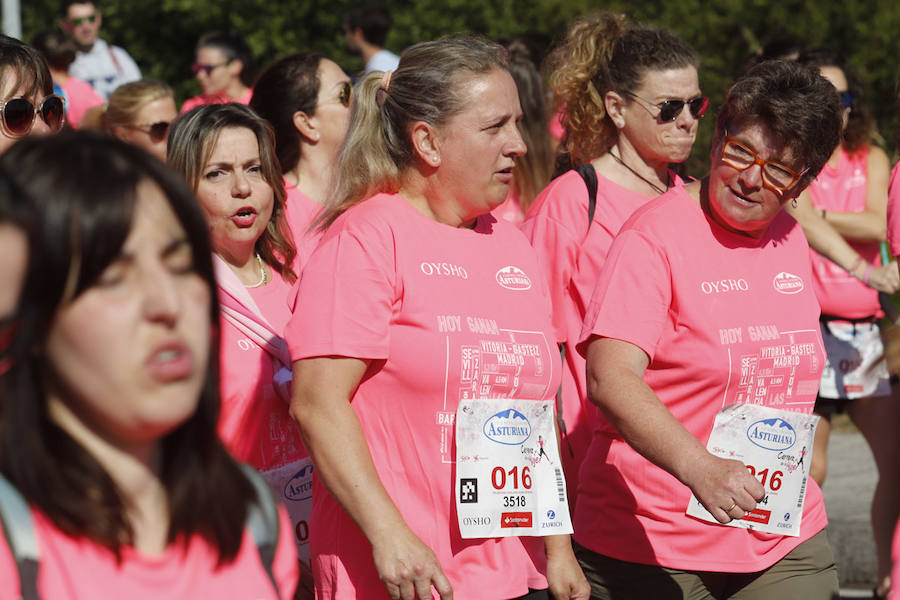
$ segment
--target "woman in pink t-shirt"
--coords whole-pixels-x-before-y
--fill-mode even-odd
[[[590,303],[582,335],[591,401],[599,406],[609,423],[596,430],[584,462],[575,519],[576,552],[597,598],[627,597],[691,598],[830,598],[838,592],[833,558],[823,530],[827,521],[820,487],[807,477],[810,424],[789,426],[793,413],[811,413],[824,358],[805,238],[793,219],[780,210],[815,178],[840,138],[840,107],[832,86],[813,69],[785,61],[768,61],[751,69],[731,86],[718,116],[708,176],[655,199],[634,213],[614,241]],[[730,429],[717,424],[717,414],[723,409],[767,415]],[[794,490],[790,497],[778,492],[783,486]]]
[[[842,104],[844,119],[842,140],[817,178],[799,200],[810,205],[818,217],[842,236],[858,257],[847,271],[821,253],[811,251],[815,290],[821,306],[821,329],[828,357],[814,412],[821,416],[812,457],[811,475],[822,486],[827,472],[827,451],[832,415],[847,412],[871,448],[879,473],[892,475],[900,466],[900,445],[895,442],[895,431],[900,422],[900,403],[889,380],[880,323],[884,315],[879,298],[879,290],[892,294],[900,283],[896,267],[891,264],[882,265],[879,245],[885,238],[890,164],[886,153],[873,143],[875,125],[860,84],[836,54],[824,49],[802,52],[798,61],[816,68],[835,86]],[[871,517],[878,562],[878,580],[877,597],[884,597],[889,586],[891,543],[894,525],[900,515],[900,478],[887,475],[879,478],[872,501]],[[799,222],[806,228],[809,220],[798,215]]]
[[[522,112],[502,48],[485,40],[464,37],[418,44],[404,51],[397,72],[371,73],[357,86],[349,131],[339,158],[339,183],[321,223],[328,229],[302,274],[295,313],[285,334],[295,363],[292,410],[315,463],[312,551],[319,599],[431,599],[435,591],[442,598],[548,598],[548,587],[556,599],[588,598],[587,584],[572,554],[564,486],[552,417],[559,362],[550,325],[546,289],[526,240],[513,226],[488,214],[506,198],[516,157],[526,150],[516,126]],[[549,493],[551,508],[536,499]]]
[[[554,68],[550,83],[559,104],[564,104],[563,122],[567,131],[563,144],[573,165],[590,165],[597,175],[596,207],[591,221],[587,186],[577,172],[570,171],[557,178],[538,197],[521,229],[532,242],[549,283],[558,344],[567,344],[559,409],[564,424],[563,457],[570,497],[574,499],[578,485],[578,474],[596,419],[596,410],[587,403],[584,360],[574,349],[584,318],[587,304],[613,238],[631,213],[655,196],[682,182],[669,165],[687,160],[708,101],[700,92],[697,69],[699,60],[695,52],[672,32],[647,28],[621,14],[601,13],[576,21],[565,41],[549,59]]]
[[[346,135],[350,117],[350,103],[353,89],[351,81],[336,63],[315,52],[303,52],[285,57],[270,65],[260,76],[255,85],[250,107],[271,124],[274,130],[276,150],[287,193],[286,214],[298,252],[298,262],[301,269],[318,242],[321,233],[312,230],[312,223],[319,214],[334,183],[334,172],[339,148]]]
[[[244,37],[238,33],[217,31],[205,34],[197,41],[195,59],[192,69],[198,82],[203,90],[203,94],[185,100],[179,113],[183,114],[198,106],[210,104],[237,103],[248,105],[252,95],[252,85],[256,75],[254,62],[251,51]]]
[[[258,476],[241,468],[228,454],[216,435],[218,399],[213,337],[219,312],[213,300],[215,285],[205,222],[188,187],[165,167],[126,143],[90,132],[68,132],[55,136],[21,141],[3,157],[3,167],[26,192],[37,225],[30,230],[29,269],[22,292],[18,352],[6,355],[8,369],[0,377],[3,417],[0,427],[0,471],[24,501],[18,513],[3,511],[5,537],[0,538],[0,598],[197,598],[228,597],[286,599],[293,596],[298,574],[289,521]],[[9,544],[8,539],[31,539],[31,544]],[[7,488],[2,495],[7,502],[15,496]],[[263,530],[253,525],[262,516]]]
[[[193,189],[209,227],[222,312],[220,348],[222,411],[219,424],[220,434],[233,455],[259,469],[287,507],[295,527],[295,538],[301,558],[308,562],[309,511],[311,506],[312,466],[289,411],[290,361],[282,335],[290,316],[291,285],[296,281],[295,259],[296,253],[285,219],[285,194],[275,155],[274,140],[268,123],[242,104],[201,106],[180,118],[173,127],[167,164],[183,176]]]

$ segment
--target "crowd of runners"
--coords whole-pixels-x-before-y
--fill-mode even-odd
[[[831,599],[839,593],[822,492],[831,417],[846,411],[871,447],[880,476],[871,514],[879,570],[873,597],[891,597],[892,539],[900,511],[900,403],[885,357],[882,326],[897,316],[889,296],[900,289],[900,192],[858,79],[840,57],[822,48],[783,48],[751,58],[715,107],[700,88],[701,57],[678,35],[609,11],[578,18],[541,65],[523,42],[459,36],[414,44],[396,56],[384,47],[391,16],[382,8],[356,8],[344,18],[344,41],[367,65],[352,77],[322,53],[303,49],[257,70],[248,43],[235,32],[208,32],[198,39],[193,70],[204,92],[179,106],[169,84],[142,78],[128,52],[101,39],[102,14],[92,1],[67,0],[59,25],[28,42],[0,37],[0,598],[584,599]],[[714,118],[708,170],[686,173],[700,121]]]

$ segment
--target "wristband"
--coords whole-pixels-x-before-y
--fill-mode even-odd
[[[867,267],[863,276],[862,280],[865,285],[869,284],[870,277],[873,267],[874,266],[870,263]]]

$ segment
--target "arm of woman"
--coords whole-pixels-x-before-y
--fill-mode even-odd
[[[587,379],[589,399],[600,408],[606,417],[633,449],[689,487],[700,502],[720,523],[727,523],[733,519],[724,509],[736,506],[743,511],[751,511],[764,496],[763,486],[754,478],[740,461],[720,458],[713,455],[678,421],[642,378],[650,360],[647,354],[636,345],[616,339],[593,337],[587,349]]]
[[[886,211],[890,165],[886,154],[881,148],[871,145],[867,160],[866,191],[866,203],[865,210],[858,212],[848,212],[826,211],[823,218],[844,238],[862,241],[883,241],[886,236]]]
[[[579,565],[573,551],[569,534],[544,537],[545,552],[547,557],[547,577],[551,594],[555,600],[588,600],[590,596],[590,586]]]
[[[784,207],[797,221],[801,226],[809,244],[813,249],[862,281],[869,266],[839,233],[830,224],[821,217],[821,213],[814,208],[808,191],[804,191],[797,198],[797,206],[793,207],[789,201]],[[884,266],[873,267],[869,272],[868,286],[881,292],[894,293],[900,286],[900,275],[896,269]]]
[[[367,362],[352,358],[318,357],[296,361],[293,366],[293,394],[290,411],[298,425],[319,477],[332,495],[359,527],[371,544],[376,568],[392,599],[415,600],[430,600],[432,585],[438,592],[442,600],[452,600],[452,589],[434,553],[411,531],[380,481],[358,418],[349,403],[368,366]]]

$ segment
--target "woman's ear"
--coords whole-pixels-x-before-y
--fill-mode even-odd
[[[436,130],[430,125],[422,121],[418,121],[412,126],[411,131],[412,145],[421,160],[430,166],[435,168],[441,165],[440,145]]]
[[[616,92],[610,91],[605,94],[603,99],[606,112],[616,127],[620,129],[625,126],[625,111],[626,103],[624,98]]]
[[[312,118],[303,111],[296,111],[293,116],[293,123],[298,132],[310,143],[314,143],[319,142],[320,134]]]

